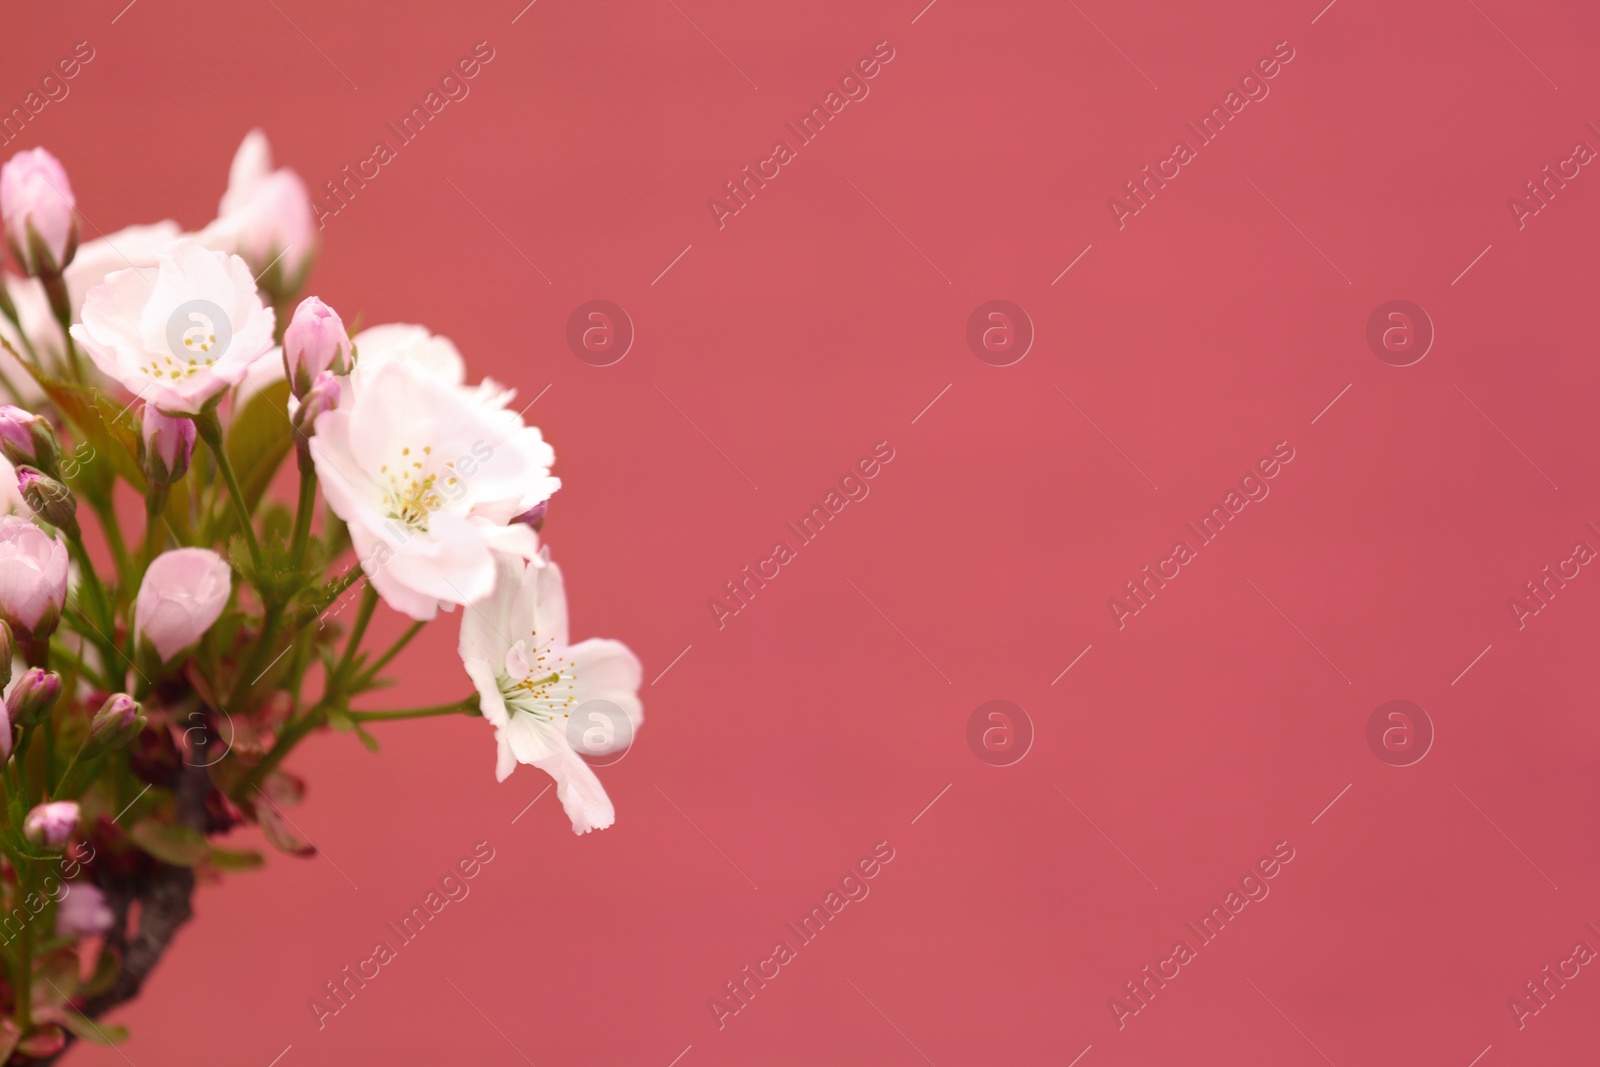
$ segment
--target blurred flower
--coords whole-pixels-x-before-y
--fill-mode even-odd
[[[338,314],[317,297],[311,296],[299,304],[285,333],[283,346],[286,374],[295,397],[303,398],[315,379],[324,371],[340,376],[349,374],[351,369],[351,341]]]
[[[20,466],[15,468],[18,489],[29,509],[45,522],[62,530],[72,539],[80,536],[76,516],[77,503],[74,494],[64,483],[32,467]]]
[[[192,419],[164,415],[154,405],[146,403],[143,410],[142,435],[145,452],[145,470],[154,481],[171,484],[182,478],[187,471],[197,437],[196,428]]]
[[[538,552],[537,535],[528,527],[510,521],[553,493],[561,483],[548,473],[554,453],[536,428],[524,426],[517,414],[477,403],[469,392],[445,388],[418,362],[396,358],[368,372],[362,350],[352,396],[343,395],[339,409],[318,415],[310,449],[321,487],[333,512],[345,521],[365,574],[390,606],[418,620],[432,619],[440,606],[473,603],[494,588],[495,566],[491,549],[530,559]]]
[[[81,321],[81,310],[87,291],[100,284],[111,271],[133,268],[152,269],[159,253],[167,250],[181,235],[181,228],[169,220],[150,225],[136,225],[81,244],[63,275],[75,321]],[[4,278],[4,293],[16,310],[18,325],[6,317],[0,317],[0,335],[19,352],[27,353],[30,349],[48,364],[65,350],[65,335],[50,306],[43,284],[38,279],[12,275]],[[14,399],[25,406],[35,406],[44,399],[44,393],[8,352],[0,351],[0,367],[19,394]]]
[[[9,384],[8,399],[28,407],[38,406],[47,398],[44,392],[12,351],[30,359],[35,352],[41,360],[52,360],[51,354],[64,351],[64,334],[52,311],[42,283],[37,279],[11,274],[0,275],[0,286],[11,309],[0,315],[0,337],[10,346],[10,350],[0,348],[0,368]],[[10,317],[13,310],[16,315],[16,322]]]
[[[59,445],[47,419],[15,406],[0,406],[0,451],[13,464],[29,464],[47,471],[56,469],[59,458]]]
[[[569,646],[567,606],[560,567],[548,561],[548,552],[532,563],[498,555],[495,591],[464,614],[458,651],[479,695],[482,714],[495,727],[498,750],[496,777],[503,782],[519,763],[536,766],[555,778],[560,799],[576,833],[605,828],[614,822],[614,810],[597,777],[571,744],[567,730],[571,713],[588,700],[605,700],[623,710],[635,729],[642,721],[642,706],[638,694],[643,672],[637,657],[621,642],[594,638]]]
[[[57,276],[73,257],[77,242],[75,199],[64,168],[54,156],[42,147],[19,152],[0,168],[0,214],[13,255],[26,274],[38,276]]]
[[[299,287],[317,245],[315,217],[306,185],[294,171],[286,168],[273,170],[269,143],[263,131],[256,129],[246,134],[233,160],[227,189],[221,200],[217,219],[200,232],[198,239],[209,248],[242,255],[255,275],[264,275],[263,285],[282,293],[292,292]],[[269,284],[276,276],[287,284],[273,286]]]
[[[32,513],[21,493],[15,469],[9,461],[0,456],[0,515],[17,514],[27,517]]]
[[[231,572],[227,563],[214,551],[201,548],[179,548],[162,553],[149,565],[135,600],[134,625],[136,640],[149,641],[163,662],[170,661],[179,652],[197,642],[219,617],[228,601],[231,590]]]
[[[503,411],[516,392],[487,377],[475,386],[465,385],[466,367],[460,352],[448,338],[433,334],[424,327],[412,324],[385,324],[364,330],[354,336],[355,364],[350,373],[352,390],[359,392],[364,381],[392,362],[408,362],[427,371],[439,385],[455,391],[487,412]],[[508,422],[508,430],[522,425],[519,417],[513,426]],[[499,418],[506,419],[512,414],[505,411]]]
[[[458,349],[448,338],[433,334],[421,325],[394,323],[371,327],[355,334],[356,368],[352,373],[357,388],[363,378],[374,373],[385,364],[398,360],[416,363],[426,369],[441,383],[454,387],[461,387],[465,380],[465,363]]]
[[[14,515],[0,516],[0,615],[22,636],[42,637],[54,632],[66,595],[69,559],[65,545],[29,520]]]
[[[82,244],[64,274],[71,302],[75,310],[80,310],[88,291],[101,283],[113,272],[126,269],[150,269],[155,267],[159,255],[167,251],[184,236],[180,226],[171,219],[152,224],[134,225]]]
[[[209,250],[194,242],[181,242],[157,257],[157,267],[116,271],[88,293],[82,310],[83,322],[72,327],[72,337],[84,347],[101,371],[167,414],[193,414],[244,377],[250,364],[273,348],[274,314],[262,304],[249,268],[241,258]]]
[[[46,844],[52,846],[62,845],[69,839],[78,822],[80,814],[79,805],[73,801],[59,801],[37,805],[27,815],[24,822],[24,833],[28,840],[36,844]]]
[[[90,882],[80,880],[66,883],[66,891],[59,903],[56,918],[56,936],[75,940],[104,933],[114,925],[115,918],[101,890]]]

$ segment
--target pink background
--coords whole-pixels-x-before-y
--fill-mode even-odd
[[[373,142],[482,40],[495,59],[328,224],[313,291],[367,324],[417,320],[455,339],[475,370],[515,384],[559,452],[548,543],[567,569],[576,635],[624,638],[646,662],[646,723],[633,753],[601,774],[619,812],[615,828],[578,840],[532,769],[496,786],[489,728],[459,719],[381,726],[378,758],[341,734],[315,738],[291,764],[312,783],[296,824],[323,852],[202,890],[195,920],[124,1020],[131,1063],[788,1064],[1568,1064],[1593,1055],[1600,979],[1588,966],[1520,1029],[1507,1001],[1600,925],[1594,643],[1600,632],[1600,580],[1585,568],[1520,631],[1507,601],[1600,525],[1593,311],[1600,177],[1588,166],[1520,231],[1506,202],[1600,122],[1593,5],[1476,0],[1177,3],[741,3],[701,0],[182,4],[97,2],[6,14],[5,108],[84,38],[97,56],[11,148],[45,143],[66,162],[91,227],[210,219],[238,139],[255,124],[314,188],[370,154]],[[457,902],[319,1031],[308,1003],[480,840],[496,854]],[[880,440],[896,456],[820,537],[719,631],[707,603]],[[720,232],[705,202],[885,39],[895,59]],[[708,1003],[881,840],[896,856],[828,928],[719,1031]],[[1121,631],[1106,604],[1280,441],[1296,458]],[[1109,1002],[1280,841],[1295,851],[1270,888],[1120,1029]],[[1121,231],[1106,203],[1283,40],[1295,58]],[[394,706],[463,695],[453,617],[430,629],[402,661]],[[567,317],[593,297],[625,307],[638,337],[621,363],[597,369],[567,350]],[[997,297],[1023,306],[1038,336],[1021,363],[986,366],[964,342],[972,309]],[[1367,317],[1391,298],[1425,307],[1438,334],[1425,360],[1397,369],[1368,350]],[[1037,736],[1022,762],[994,768],[967,748],[968,716],[991,698],[1022,705]],[[1391,698],[1417,702],[1437,731],[1425,760],[1394,768],[1367,747],[1367,718]],[[122,1064],[118,1051],[80,1048],[72,1064]]]

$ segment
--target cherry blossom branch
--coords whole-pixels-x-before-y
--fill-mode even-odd
[[[473,716],[479,715],[479,696],[475,693],[470,696],[448,703],[414,708],[373,711],[350,711],[345,713],[356,722],[368,722],[409,719],[458,714]]]
[[[252,516],[224,445],[219,419],[213,406],[192,417],[198,434],[213,454],[226,485],[235,510],[238,514],[240,528],[250,554],[253,565],[259,570],[262,564],[261,551],[254,528]]]
[[[357,687],[363,689],[370,688],[380,671],[400,653],[427,623],[415,621],[381,656],[362,672],[356,683]]]

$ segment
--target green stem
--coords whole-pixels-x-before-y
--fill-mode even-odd
[[[32,1029],[31,1000],[31,991],[33,972],[32,949],[32,921],[22,923],[17,951],[18,962],[17,973],[14,977],[14,1021],[20,1032],[25,1035]],[[18,867],[18,900],[25,901],[31,892],[31,861],[23,861]]]
[[[80,600],[82,589],[86,587],[90,593],[103,630],[89,616],[80,602],[79,611],[99,639],[96,643],[104,659],[106,671],[109,677],[116,678],[116,663],[122,657],[115,643],[115,622],[109,598],[82,541],[81,536],[68,533],[69,551],[78,558],[80,576]],[[125,667],[120,673],[125,675]]]
[[[55,787],[48,795],[51,799],[59,795],[69,795],[69,790],[75,785],[73,772],[79,765],[79,761],[84,749],[84,745],[80,745],[73,755],[68,764],[64,769]]]
[[[361,605],[341,659],[328,678],[322,699],[304,714],[288,723],[266,756],[243,777],[235,788],[235,801],[245,801],[249,795],[282,761],[299,741],[313,729],[325,723],[329,710],[344,701],[343,690],[346,677],[377,604],[378,596],[370,584],[364,588]]]
[[[55,716],[52,715],[41,724],[41,730],[43,737],[43,797],[48,800],[53,794],[55,781],[54,770],[55,746]]]
[[[10,396],[14,400],[20,404],[23,399],[23,395],[12,381],[9,376],[0,370],[0,384]]]
[[[141,576],[158,553],[158,547],[161,542],[161,531],[163,523],[163,513],[170,491],[170,486],[164,483],[154,483],[148,487],[146,495],[146,525],[144,541],[141,551],[139,572]]]
[[[315,508],[316,480],[314,469],[301,469],[300,475],[298,499],[290,550],[291,566],[296,573],[302,568],[309,539],[312,518]]]
[[[70,667],[89,679],[95,684],[108,691],[111,687],[107,678],[91,668],[84,660],[80,653],[67,648],[63,642],[52,647],[52,654],[65,660]]]
[[[62,275],[57,275],[40,277],[54,315],[61,328],[65,347],[64,352],[73,378],[80,383],[85,381],[84,367],[70,332],[74,320],[68,290]]]
[[[131,569],[131,560],[115,512],[108,500],[103,507],[90,501],[100,521],[108,547],[112,555],[119,574],[129,574]]]
[[[361,603],[342,656],[329,683],[330,692],[342,683],[353,662],[379,599],[376,591],[369,583],[363,590]]]
[[[379,672],[403,650],[415,636],[426,624],[422,622],[414,622],[401,636],[396,642],[365,670],[357,680],[357,688],[368,688]]]
[[[266,609],[261,633],[253,645],[252,653],[247,664],[236,679],[229,697],[228,708],[242,707],[241,702],[249,693],[265,669],[263,664],[275,643],[284,615],[282,607],[275,604],[269,604]],[[272,661],[265,664],[270,667]]]
[[[27,805],[31,792],[28,780],[26,759],[35,726],[28,725],[22,727],[14,752],[13,759],[17,767],[19,778],[19,790]]]
[[[293,627],[298,630],[323,612],[357,581],[363,577],[363,571],[359,563],[352,565],[337,578],[325,591],[326,595],[321,602],[308,605],[293,619]]]
[[[408,719],[458,714],[478,715],[478,695],[474,695],[444,704],[416,708],[374,711],[351,711],[346,713],[356,722],[365,722]]]
[[[227,488],[240,522],[241,530],[245,538],[252,562],[259,572],[262,564],[261,552],[253,525],[251,514],[224,446],[219,420],[214,407],[192,416],[198,435],[203,439],[214,456]]]

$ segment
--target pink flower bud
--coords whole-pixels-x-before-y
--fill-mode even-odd
[[[73,801],[60,801],[37,805],[27,815],[24,822],[24,833],[28,840],[36,844],[45,844],[51,846],[60,846],[69,839],[79,820],[80,812],[79,805]]]
[[[55,470],[59,459],[59,446],[48,421],[42,417],[15,406],[0,406],[0,450],[13,465],[27,464],[48,471]]]
[[[323,371],[317,376],[301,403],[297,416],[298,421],[308,436],[314,433],[314,425],[317,417],[338,407],[342,394],[342,384],[333,371]]]
[[[352,361],[351,342],[344,325],[338,314],[317,297],[311,296],[300,303],[284,335],[283,348],[286,373],[295,397],[303,399],[319,375],[326,371],[342,376],[350,372]]]
[[[56,673],[37,667],[28,669],[12,688],[4,703],[10,722],[19,726],[37,725],[48,717],[61,692],[61,679]]]
[[[80,758],[97,756],[128,744],[143,728],[148,719],[141,714],[140,705],[126,694],[118,693],[109,697],[91,722],[89,735],[84,744]]]
[[[91,735],[109,732],[119,732],[131,726],[135,721],[140,710],[139,704],[130,696],[124,693],[117,693],[108,698],[91,722]]]
[[[197,434],[194,422],[188,418],[176,418],[162,414],[154,405],[147,403],[144,408],[142,426],[146,473],[155,481],[170,484],[182,478],[188,469]]]
[[[169,661],[181,651],[196,643],[221,615],[231,593],[231,573],[228,565],[215,551],[199,548],[181,548],[162,553],[149,565],[135,600],[134,627],[136,638],[152,645],[163,663]]]
[[[541,530],[547,516],[549,503],[548,499],[539,503],[527,511],[510,520],[514,523],[522,523],[537,531]]]
[[[19,152],[0,168],[0,214],[13,255],[28,275],[57,276],[69,263],[76,249],[78,234],[75,216],[75,199],[64,168],[56,158],[42,147]]]
[[[9,684],[12,673],[13,645],[13,636],[10,625],[0,618],[0,689]]]
[[[16,469],[18,489],[24,501],[35,514],[49,524],[65,531],[70,538],[78,536],[75,496],[65,484],[31,467],[21,466]]]
[[[315,423],[319,416],[338,407],[342,392],[341,380],[331,371],[325,370],[318,374],[296,410],[292,421],[296,434],[296,446],[301,470],[311,469],[310,438],[315,434]]]
[[[243,140],[231,166],[228,187],[219,205],[218,218],[197,236],[206,247],[236,253],[246,260],[264,289],[282,298],[298,290],[317,248],[317,220],[310,195],[302,179],[289,168],[272,169],[270,147],[263,131],[253,129]]]
[[[80,880],[66,883],[65,894],[59,901],[56,919],[56,931],[58,936],[76,940],[105,933],[114,925],[115,917],[102,892],[92,883]]]
[[[65,546],[32,522],[17,516],[2,516],[0,520],[0,616],[20,634],[37,638],[46,637],[55,630],[65,598],[68,576],[68,554]]]

